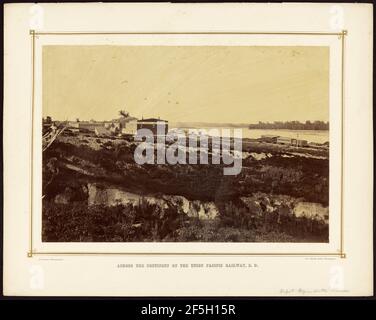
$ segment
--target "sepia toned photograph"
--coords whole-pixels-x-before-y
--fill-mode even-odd
[[[42,52],[42,106],[43,110],[42,143],[42,242],[252,242],[275,243],[329,243],[329,46],[154,46],[102,45],[44,45]]]
[[[99,299],[149,300],[127,310],[136,316],[235,315],[243,314],[236,301],[260,297],[264,299],[305,299],[353,297],[366,299],[374,294],[373,276],[373,89],[373,5],[357,3],[96,3],[8,3],[4,5],[3,197],[2,294],[7,299],[33,299],[79,297]],[[197,298],[198,304],[180,303],[188,297]],[[205,303],[205,297],[221,303]]]

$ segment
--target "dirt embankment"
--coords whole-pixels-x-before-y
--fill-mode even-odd
[[[137,241],[144,238],[153,241],[319,241],[327,241],[328,230],[326,221],[329,191],[329,161],[325,156],[305,150],[293,150],[258,143],[246,152],[242,162],[243,168],[238,176],[223,176],[223,165],[137,165],[132,157],[137,144],[123,139],[104,139],[89,135],[68,136],[61,135],[43,154],[43,181],[45,238],[49,241],[92,241]],[[202,225],[194,219],[205,216],[216,222]],[[314,220],[305,213],[317,213],[322,218]],[[156,201],[147,201],[148,196]],[[122,199],[127,194],[127,200]]]
[[[327,206],[329,193],[329,159],[291,155],[287,156],[287,152],[266,150],[260,145],[243,159],[241,174],[234,176],[223,176],[223,165],[180,164],[174,165],[167,164],[163,165],[151,164],[139,165],[134,162],[133,154],[137,144],[124,140],[99,139],[95,137],[83,136],[68,137],[62,136],[43,154],[44,178],[44,192],[48,195],[51,191],[51,186],[71,180],[82,180],[117,185],[131,192],[144,194],[149,193],[173,195],[180,195],[192,200],[215,201],[226,201],[236,199],[242,196],[249,196],[256,192],[262,192],[270,194],[281,194],[303,199],[309,202],[316,202]],[[46,184],[59,170],[59,180],[55,179],[55,183]],[[268,155],[263,157],[258,155]]]

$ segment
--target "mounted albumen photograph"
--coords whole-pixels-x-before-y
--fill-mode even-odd
[[[43,45],[42,50],[42,201],[42,242],[252,242],[275,243],[329,243],[329,156],[330,152],[329,137],[329,46],[254,46],[172,45]]]

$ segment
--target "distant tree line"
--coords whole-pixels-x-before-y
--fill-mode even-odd
[[[307,121],[303,123],[299,121],[289,121],[285,122],[281,121],[269,122],[263,122],[259,121],[258,123],[249,125],[249,129],[278,129],[301,130],[329,130],[329,122],[319,121],[312,121],[307,120]]]

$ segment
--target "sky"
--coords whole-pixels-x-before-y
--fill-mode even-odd
[[[329,121],[329,48],[316,46],[268,46],[140,46],[60,46],[43,46],[43,116],[50,116],[56,120],[110,120],[118,117],[118,110],[125,110],[137,118],[157,117],[173,122],[251,123],[262,121],[297,121],[316,120]]]

